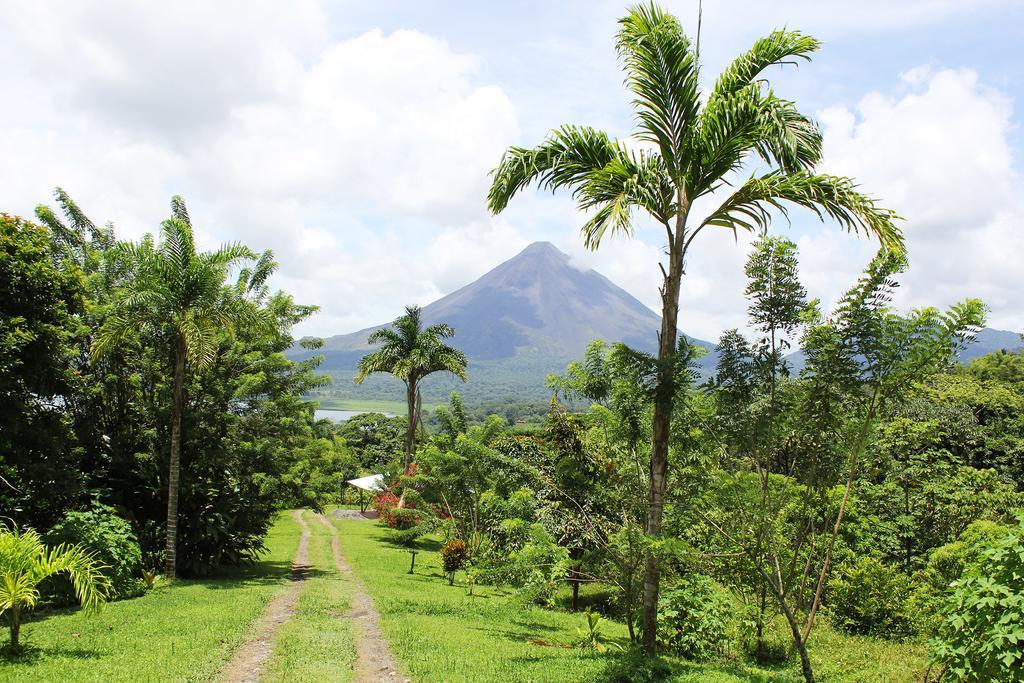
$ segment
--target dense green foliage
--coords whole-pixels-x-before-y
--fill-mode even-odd
[[[620,344],[593,343],[582,359],[548,381],[558,397],[587,407],[575,414],[553,400],[542,431],[518,432],[496,415],[474,425],[458,394],[436,412],[436,429],[417,452],[418,469],[410,476],[391,475],[397,490],[421,518],[442,531],[449,546],[466,544],[466,583],[513,587],[528,604],[557,605],[558,586],[566,586],[565,607],[590,609],[587,586],[600,587],[596,604],[606,614],[622,619],[635,642],[646,555],[657,554],[663,569],[658,640],[665,649],[694,660],[739,655],[761,663],[798,661],[805,678],[813,678],[812,634],[833,627],[857,636],[895,640],[929,637],[937,627],[936,611],[965,567],[972,566],[1024,501],[1012,456],[1022,444],[1015,408],[1022,395],[1012,379],[980,379],[973,368],[959,368],[954,359],[983,321],[983,306],[970,300],[943,312],[927,308],[900,315],[888,306],[903,260],[882,253],[827,317],[799,283],[795,244],[771,237],[756,244],[747,267],[752,342],[735,330],[722,335],[716,376],[705,385],[678,384],[669,474],[676,490],[665,509],[666,539],[644,534],[646,466],[656,388],[654,359]],[[798,343],[807,356],[803,370],[792,371],[785,356]],[[684,346],[679,352],[681,378],[697,354]]]
[[[907,607],[911,586],[911,578],[870,555],[841,568],[829,586],[828,605],[837,625],[852,633],[868,634],[891,637],[905,635],[910,628]]]
[[[119,599],[139,594],[144,591],[146,585],[142,578],[142,552],[129,522],[118,516],[110,506],[94,505],[89,510],[68,512],[44,537],[48,545],[72,545],[77,546],[92,554],[110,585],[107,599]],[[69,604],[74,596],[73,587],[68,584],[56,588],[57,599]]]
[[[381,615],[381,627],[406,676],[418,681],[507,681],[511,683],[557,683],[598,681],[621,683],[737,683],[752,681],[800,682],[799,667],[791,660],[763,667],[744,660],[730,642],[726,653],[698,663],[666,652],[655,658],[644,657],[629,645],[627,626],[601,602],[605,592],[600,586],[585,584],[580,598],[604,616],[599,624],[598,649],[590,646],[588,615],[524,604],[520,595],[499,587],[471,583],[470,575],[460,573],[452,587],[445,580],[440,552],[421,553],[414,574],[408,574],[408,557],[392,548],[385,528],[359,520],[337,519],[341,548],[356,575],[364,582]],[[869,681],[908,683],[922,680],[927,657],[918,644],[849,636],[824,624],[809,648],[815,667],[827,681],[850,683]],[[563,579],[556,603],[568,598]],[[731,612],[721,616],[732,623]],[[432,538],[423,542],[437,548]]]
[[[21,522],[46,528],[57,520],[65,508],[73,503],[83,484],[76,463],[81,454],[74,439],[72,422],[60,406],[82,387],[76,373],[75,356],[84,333],[81,322],[85,309],[84,286],[81,270],[73,263],[60,262],[47,229],[5,214],[0,214],[0,510]]]
[[[137,244],[117,241],[112,226],[96,227],[63,191],[56,190],[61,213],[42,206],[36,211],[42,226],[4,215],[0,273],[3,307],[0,362],[0,508],[20,525],[46,532],[69,512],[87,510],[95,499],[116,509],[129,523],[142,548],[144,569],[154,569],[162,564],[167,502],[176,346],[183,325],[197,345],[184,376],[177,548],[179,572],[193,575],[249,560],[261,549],[272,515],[285,504],[317,507],[340,496],[343,481],[364,471],[355,454],[328,424],[314,423],[312,406],[302,397],[325,381],[315,373],[317,358],[296,364],[283,355],[296,342],[290,330],[316,309],[298,304],[286,293],[270,291],[266,281],[276,266],[268,252],[232,274],[233,280],[203,279],[211,300],[230,300],[260,324],[194,327],[192,319],[146,313],[163,298],[157,249],[169,259],[191,238],[185,206],[177,197],[160,246],[150,237]],[[89,352],[105,334],[108,342],[101,356]],[[227,318],[215,311],[212,319],[227,323]]]
[[[707,576],[695,574],[683,579],[661,595],[658,641],[668,650],[689,659],[705,660],[722,651],[727,643],[727,620],[731,611],[730,602]]]
[[[958,680],[973,681],[1024,681],[1024,513],[1017,525],[999,537],[982,542],[980,555],[952,585],[952,591],[943,610],[943,619],[935,643],[935,656],[944,666],[947,673]]]

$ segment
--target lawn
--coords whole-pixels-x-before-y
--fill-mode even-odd
[[[346,519],[333,521],[341,532],[342,550],[353,569],[365,583],[381,614],[381,625],[406,673],[418,681],[640,681],[651,667],[661,668],[665,680],[681,682],[802,681],[796,661],[782,669],[760,669],[733,657],[716,662],[697,664],[667,657],[653,664],[613,647],[606,655],[570,646],[579,640],[578,628],[583,626],[582,615],[524,605],[513,596],[492,588],[477,586],[472,597],[461,580],[450,588],[442,574],[436,541],[424,541],[413,576],[408,574],[409,552],[387,542],[387,531],[374,522]],[[850,637],[833,630],[824,623],[812,639],[812,658],[820,681],[919,681],[924,668],[924,650],[918,646]],[[608,640],[625,647],[629,644],[624,624],[608,620],[603,631]]]
[[[275,638],[273,652],[265,670],[264,681],[302,681],[306,683],[333,681],[340,683],[352,680],[352,670],[355,657],[352,622],[342,617],[351,604],[350,584],[336,569],[331,548],[331,533],[311,512],[305,511],[305,520],[311,531],[309,550],[310,574],[303,586],[296,612],[279,630]]]
[[[266,539],[268,550],[259,563],[207,580],[182,580],[157,588],[138,598],[110,603],[98,615],[88,616],[77,610],[35,614],[22,631],[29,650],[16,661],[0,659],[0,681],[204,681],[212,677],[242,640],[267,603],[287,582],[299,535],[297,524],[287,514],[279,516]]]

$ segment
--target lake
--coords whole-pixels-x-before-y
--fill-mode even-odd
[[[327,419],[336,422],[343,422],[355,416],[369,411],[336,410],[328,409],[317,409],[315,412],[315,419]],[[394,417],[389,413],[383,413],[389,417]]]

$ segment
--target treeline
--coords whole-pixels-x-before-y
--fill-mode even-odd
[[[815,678],[807,647],[820,625],[887,639],[929,639],[937,672],[974,680],[1014,680],[1021,670],[1019,602],[1023,594],[1024,520],[1016,521],[1024,502],[1024,356],[1007,353],[989,355],[961,368],[955,359],[985,319],[982,303],[971,299],[942,312],[928,307],[902,315],[889,307],[903,259],[882,252],[831,313],[825,315],[798,280],[795,244],[767,238],[757,244],[746,268],[751,339],[734,330],[722,335],[716,377],[700,386],[690,369],[699,351],[682,344],[674,360],[680,371],[670,438],[669,483],[661,536],[645,534],[656,360],[622,345],[598,342],[550,383],[560,398],[590,402],[587,411],[575,414],[553,401],[541,432],[517,435],[499,415],[474,426],[458,398],[438,412],[439,430],[418,449],[415,468],[396,480],[395,495],[380,502],[403,543],[432,527],[444,533],[446,571],[466,570],[468,581],[517,586],[528,599],[551,604],[566,583],[575,609],[581,586],[593,584],[613,593],[597,607],[625,619],[633,638],[640,640],[644,568],[651,553],[662,562],[657,639],[660,648],[694,659],[736,654],[760,663],[798,661],[808,681]],[[807,366],[796,374],[787,366],[784,355],[797,341],[807,351]]]
[[[317,506],[339,494],[344,480],[361,472],[358,458],[327,422],[315,423],[311,405],[301,398],[326,380],[315,373],[317,359],[293,363],[283,355],[295,342],[291,329],[316,311],[266,284],[276,267],[271,252],[256,253],[235,244],[210,253],[198,252],[187,208],[178,197],[158,234],[133,243],[119,240],[112,225],[94,224],[62,190],[56,190],[57,210],[40,205],[34,222],[4,214],[0,222],[0,514],[17,524],[44,532],[60,527],[60,541],[84,542],[66,530],[104,524],[138,540],[142,557],[132,562],[153,571],[164,566],[167,554],[169,477],[177,477],[177,571],[191,576],[256,558],[273,513],[282,507]],[[109,564],[110,538],[89,543]],[[91,515],[89,524],[67,524],[68,515]],[[177,438],[179,468],[171,467],[172,446]],[[175,378],[180,377],[180,401],[176,400]]]

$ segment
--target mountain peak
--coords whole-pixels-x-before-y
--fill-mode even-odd
[[[527,246],[518,254],[509,261],[513,261],[524,258],[553,258],[561,262],[569,262],[569,256],[560,250],[552,243],[548,241],[535,241]]]

